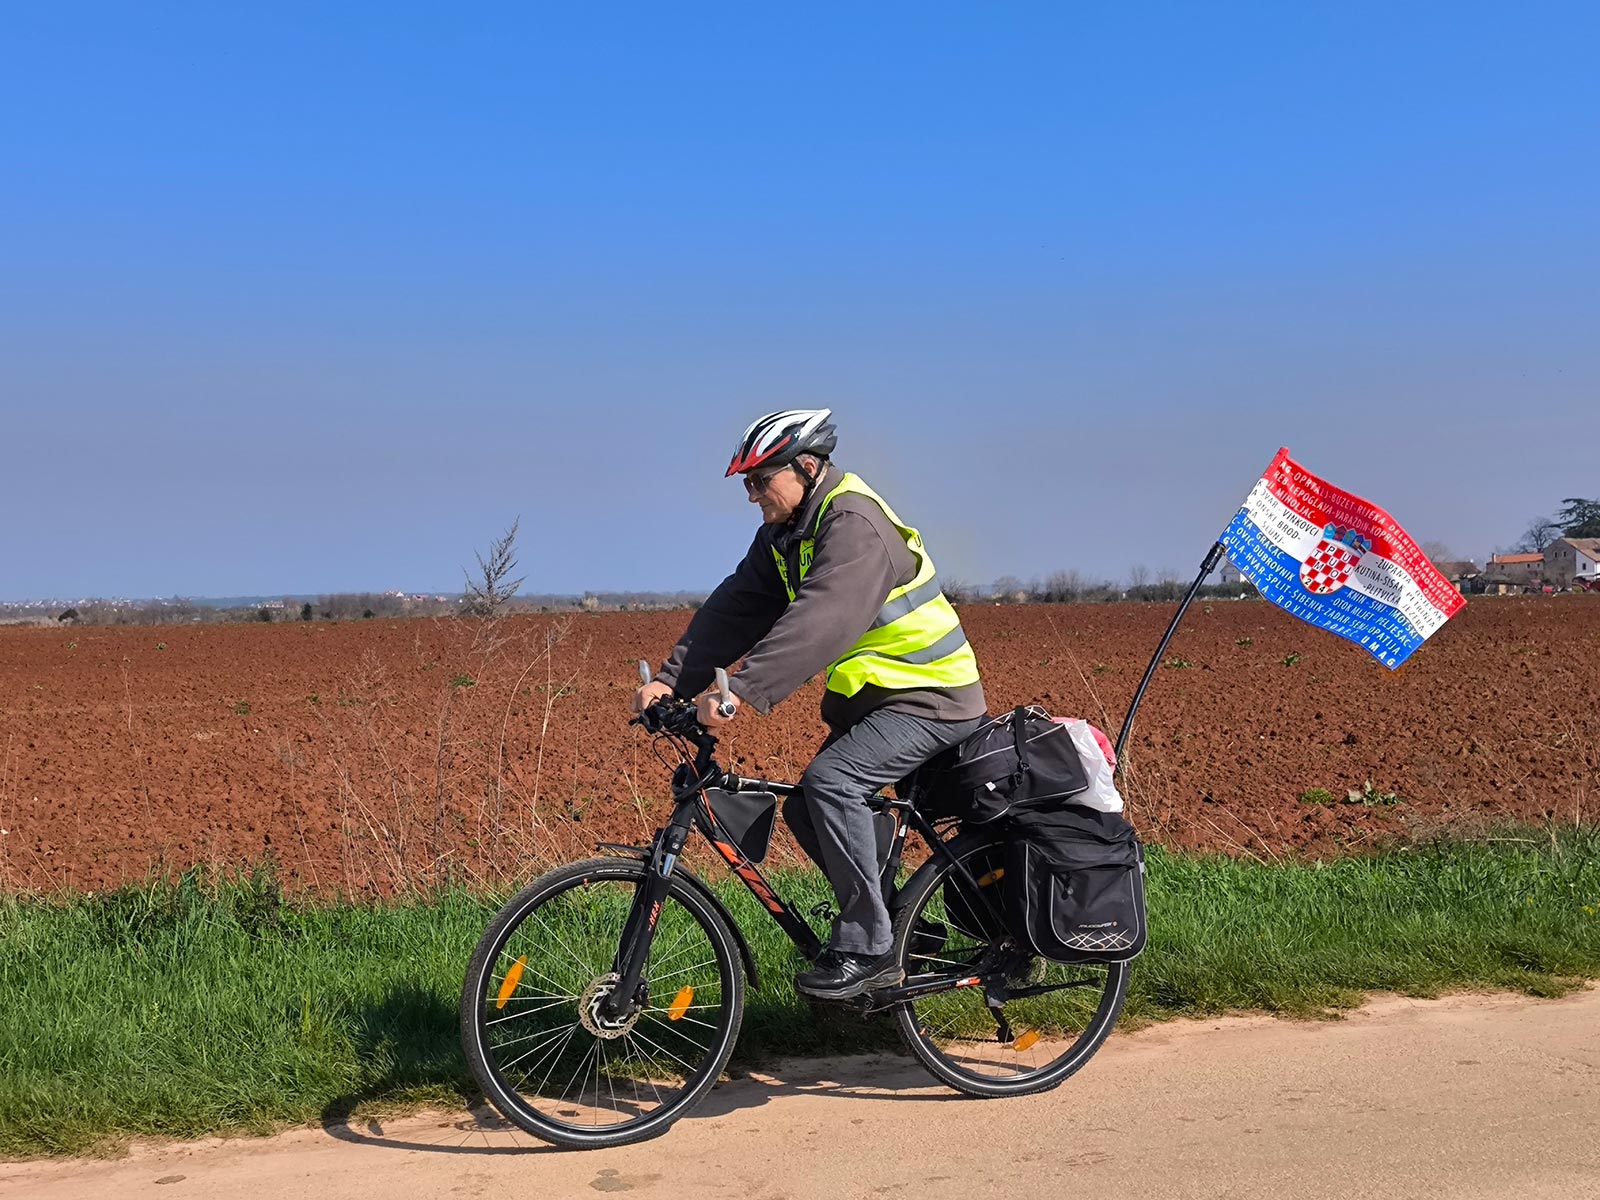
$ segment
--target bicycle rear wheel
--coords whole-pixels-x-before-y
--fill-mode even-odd
[[[646,882],[648,867],[637,859],[597,858],[555,869],[511,898],[484,933],[467,971],[460,1008],[463,1049],[475,1078],[497,1110],[526,1131],[558,1144],[580,1148],[616,1146],[657,1136],[693,1106],[716,1081],[732,1052],[742,1018],[744,974],[734,935],[720,912],[696,890],[675,879],[662,906],[643,979],[649,1001],[632,1015],[608,1024],[600,1004],[615,983],[618,950],[635,895]]]
[[[949,863],[941,863],[911,881],[895,921],[895,948],[907,973],[906,985],[952,973],[979,978],[976,984],[932,993],[900,1004],[894,1010],[897,1027],[908,1049],[930,1072],[953,1088],[980,1097],[1016,1096],[1053,1089],[1086,1063],[1110,1032],[1125,999],[1129,964],[1060,964],[1027,954],[1003,928],[984,928],[984,905],[969,895]],[[995,842],[959,839],[949,848],[979,883],[996,878],[1002,866],[1002,848]]]

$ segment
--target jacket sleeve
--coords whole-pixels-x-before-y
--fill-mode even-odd
[[[692,617],[685,634],[655,677],[672,687],[677,696],[690,699],[711,685],[716,667],[729,668],[741,658],[771,629],[786,605],[786,596],[766,539],[759,532],[746,555],[732,574],[722,581]]]
[[[837,506],[827,514],[824,528],[819,530],[814,559],[793,600],[783,610],[769,630],[752,649],[742,669],[730,680],[733,692],[764,714],[851,647],[872,624],[890,591],[897,585],[897,567],[881,531],[867,516]]]

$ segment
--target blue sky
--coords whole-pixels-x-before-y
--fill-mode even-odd
[[[721,470],[744,423],[774,407],[831,405],[841,427],[840,455],[925,531],[942,571],[975,581],[1068,568],[1120,578],[1133,563],[1191,571],[1281,443],[1326,477],[1389,508],[1414,534],[1479,558],[1568,495],[1600,495],[1600,76],[1592,64],[1600,17],[1587,5],[510,5],[498,11],[389,6],[48,6],[8,12],[0,37],[0,506],[0,599],[457,587],[462,563],[520,513],[526,588],[541,591],[711,586],[745,547],[756,516]]]

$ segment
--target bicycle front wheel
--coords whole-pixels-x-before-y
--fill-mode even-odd
[[[1007,930],[993,923],[984,904],[973,897],[947,862],[912,880],[896,919],[894,944],[907,973],[906,984],[955,974],[979,979],[977,983],[927,994],[897,1006],[893,1012],[901,1037],[913,1055],[939,1079],[966,1094],[983,1097],[1017,1096],[1052,1089],[1087,1062],[1109,1033],[1125,1001],[1129,964],[1060,964],[1031,955],[1017,945]],[[1003,871],[999,843],[962,839],[949,847],[980,885],[998,880]]]
[[[643,978],[648,1001],[629,1016],[608,1022],[601,1004],[615,983],[619,944],[636,895],[647,881],[647,864],[631,859],[597,858],[556,869],[523,889],[506,904],[482,937],[467,972],[461,1003],[462,1042],[473,1075],[497,1110],[520,1127],[548,1141],[578,1149],[616,1146],[660,1135],[715,1084],[732,1051],[742,1018],[744,973],[735,938],[722,914],[695,889],[675,879],[661,910]]]

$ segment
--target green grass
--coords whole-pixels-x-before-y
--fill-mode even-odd
[[[0,1155],[63,1153],[109,1148],[128,1135],[190,1136],[219,1131],[253,1131],[430,1101],[457,1102],[472,1091],[457,1044],[456,1004],[465,962],[498,900],[455,891],[399,905],[305,904],[284,902],[269,870],[209,882],[198,876],[93,896],[0,898]],[[1253,1009],[1307,1017],[1354,1005],[1370,990],[1429,996],[1453,989],[1507,988],[1555,996],[1600,973],[1600,835],[1589,829],[1396,850],[1376,857],[1280,865],[1149,852],[1150,947],[1135,965],[1125,1021],[1133,1024],[1175,1016]],[[798,963],[790,946],[740,887],[718,885],[750,935],[764,983],[750,995],[737,1061],[893,1045],[887,1021],[814,1014],[787,985]],[[788,875],[779,888],[806,908],[827,894],[820,876]]]

